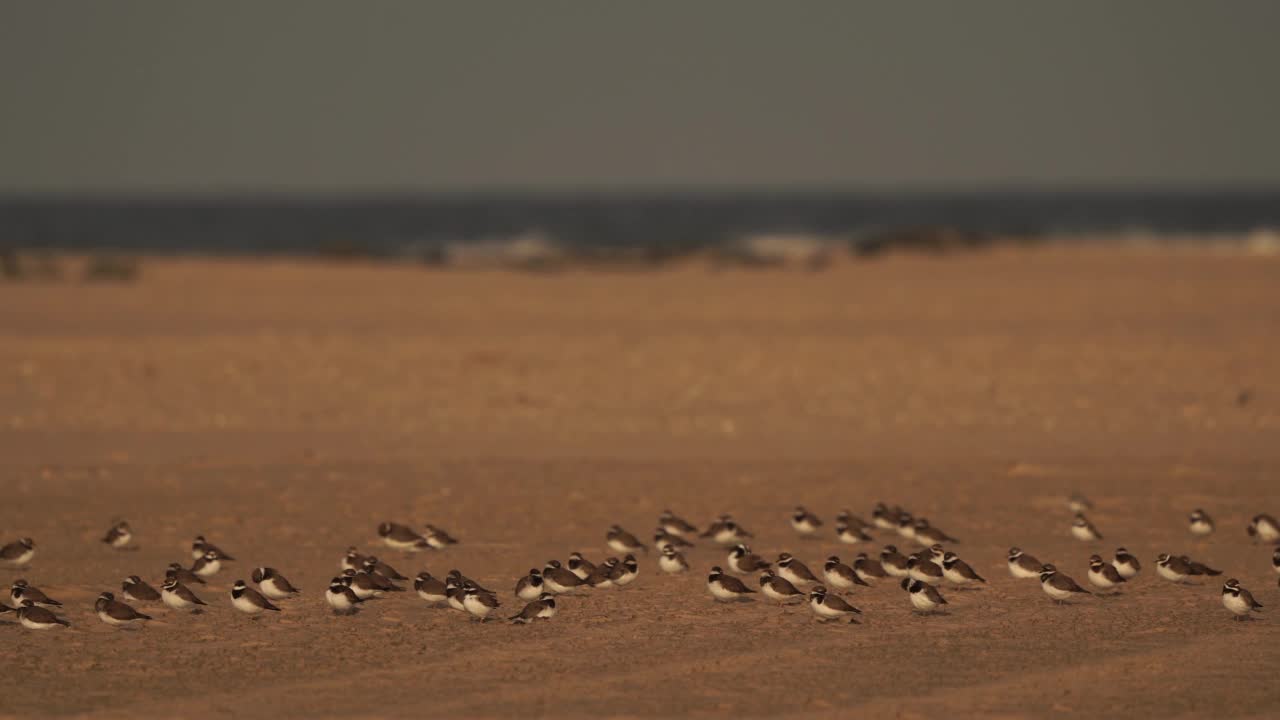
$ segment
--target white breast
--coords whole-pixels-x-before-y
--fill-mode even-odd
[[[1134,577],[1138,572],[1131,565],[1120,563],[1114,560],[1113,559],[1112,564],[1122,578],[1128,579]]]
[[[1251,611],[1251,607],[1244,601],[1242,597],[1237,596],[1227,593],[1223,593],[1222,598],[1222,602],[1226,608],[1237,615],[1246,615]]]
[[[934,609],[937,605],[923,592],[908,593],[911,601],[915,608],[926,611]]]
[[[1095,536],[1088,526],[1073,525],[1071,529],[1072,535],[1077,539],[1084,541],[1094,540]]]
[[[481,618],[485,617],[491,612],[492,608],[484,604],[476,596],[466,596],[463,601],[464,608],[473,615]]]
[[[1160,576],[1168,580],[1176,582],[1183,580],[1186,576],[1175,572],[1167,565],[1161,565],[1157,564],[1157,571]]]
[[[812,534],[817,530],[817,526],[806,519],[801,521],[797,521],[793,518],[791,522],[793,528],[798,532],[802,534]]]
[[[613,582],[618,586],[624,586],[632,582],[636,577],[638,573],[625,572],[625,573],[615,580]]]
[[[1268,521],[1263,520],[1257,523],[1256,527],[1257,537],[1261,540],[1268,542],[1275,541],[1280,538],[1280,528],[1276,527]]]
[[[664,556],[659,559],[660,569],[667,573],[678,573],[682,572],[686,569],[679,561],[674,558],[669,558]]]
[[[131,533],[126,532],[116,536],[111,542],[110,545],[115,548],[125,547],[131,540]]]
[[[1038,572],[1028,570],[1022,567],[1014,560],[1010,560],[1008,563],[1009,570],[1012,576],[1016,578],[1038,578],[1039,576]]]
[[[736,593],[731,592],[726,589],[718,582],[708,582],[708,588],[712,595],[720,599],[734,599],[740,596]]]
[[[944,568],[943,573],[945,579],[954,584],[959,585],[963,585],[972,582],[972,580],[964,576],[953,565],[952,569]]]
[[[347,597],[345,593],[338,593],[326,590],[326,599],[330,606],[338,610],[343,611],[349,610],[353,605]]]
[[[1051,583],[1042,581],[1041,585],[1044,592],[1054,599],[1061,600],[1069,598],[1073,593],[1054,587]]]
[[[97,614],[101,621],[109,625],[116,626],[121,626],[129,624],[129,621],[120,620],[111,616],[105,612],[98,612]]]
[[[827,607],[826,605],[815,600],[810,600],[810,606],[813,611],[821,617],[828,618],[838,617],[844,614],[840,611]]]
[[[259,588],[264,596],[270,599],[279,600],[288,598],[290,594],[281,590],[277,585],[274,578],[269,578],[259,584]]]
[[[163,590],[161,594],[162,600],[166,605],[174,609],[184,609],[194,605],[180,597],[177,593],[167,590]]]
[[[204,564],[198,569],[193,570],[194,574],[200,577],[209,577],[219,572],[221,568],[221,560],[215,560]]]
[[[417,552],[422,551],[423,547],[419,543],[418,539],[406,541],[397,540],[390,537],[384,537],[383,541],[386,546],[399,550],[413,552]]]
[[[824,578],[828,585],[841,589],[847,589],[853,587],[854,583],[838,574],[824,569]]]
[[[633,549],[635,549],[627,545],[617,538],[608,539],[608,546],[615,551],[621,553],[625,553]]]
[[[1103,571],[1097,571],[1090,569],[1088,573],[1088,578],[1091,584],[1102,589],[1112,589],[1116,584],[1107,578]]]
[[[233,606],[237,609],[248,614],[257,614],[262,612],[266,609],[249,600],[246,594],[239,597],[232,597],[231,601]]]
[[[521,599],[530,601],[536,599],[541,595],[542,589],[530,583],[523,586],[517,594],[517,596]]]

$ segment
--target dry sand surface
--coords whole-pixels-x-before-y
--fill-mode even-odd
[[[1210,252],[1081,248],[881,259],[816,273],[716,272],[693,266],[648,273],[504,274],[292,262],[150,261],[136,286],[0,285],[0,538],[35,537],[40,551],[31,567],[17,572],[65,603],[71,630],[39,633],[0,623],[7,662],[0,678],[0,715],[199,716],[850,716],[1275,717],[1280,711],[1280,594],[1266,547],[1249,544],[1243,526],[1254,512],[1280,512],[1280,260]],[[651,555],[633,586],[564,599],[559,618],[532,627],[475,623],[406,594],[378,601],[357,617],[331,617],[321,595],[346,545],[375,550],[377,522],[437,523],[463,540],[455,549],[412,556],[379,552],[403,573],[457,569],[502,592],[503,612],[519,609],[509,590],[522,572],[577,549],[600,560],[606,527],[615,522],[647,537],[666,506],[699,523],[729,511],[757,534],[753,549],[771,557],[788,550],[815,567],[832,552],[848,559],[857,548],[795,537],[785,518],[801,502],[828,519],[843,506],[865,515],[877,499],[904,505],[961,539],[955,549],[991,581],[982,591],[951,591],[949,616],[915,617],[900,589],[887,585],[852,593],[864,625],[817,625],[807,609],[711,602],[704,573],[725,554],[704,544],[689,553],[693,574],[662,578]],[[157,619],[140,632],[114,631],[92,615],[93,598],[135,572],[154,582],[200,532],[239,558],[200,592],[213,607],[198,617],[145,606]],[[1146,569],[1121,597],[1052,605],[1034,581],[1011,579],[1002,558],[1015,543],[1084,582],[1088,555],[1127,545]],[[1192,554],[1240,579],[1267,608],[1257,622],[1234,623],[1219,602],[1220,580],[1176,587],[1155,577],[1153,556],[1163,550]],[[305,592],[278,615],[252,620],[231,609],[226,591],[257,564],[278,567]],[[1064,497],[1077,489],[1093,498],[1102,544],[1072,540]],[[115,518],[128,518],[138,534],[137,551],[113,552],[96,541]],[[1185,514],[1203,506],[1220,524],[1207,542],[1189,537]]]

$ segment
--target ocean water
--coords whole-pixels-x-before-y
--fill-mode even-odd
[[[338,255],[437,258],[442,248],[499,243],[529,237],[581,254],[630,253],[649,258],[663,258],[767,234],[825,238],[859,245],[895,233],[942,228],[976,237],[1000,235],[1032,239],[1051,236],[1127,233],[1211,237],[1239,235],[1260,229],[1280,229],[1280,189],[1272,191],[875,193],[831,192],[468,193],[412,196],[308,197],[0,197],[0,250],[108,250],[154,253]]]

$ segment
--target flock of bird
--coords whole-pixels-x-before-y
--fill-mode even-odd
[[[706,584],[710,597],[723,602],[748,602],[755,593],[781,604],[806,604],[820,621],[846,619],[853,624],[862,612],[839,594],[860,586],[897,581],[916,613],[934,613],[948,604],[940,589],[986,584],[986,580],[949,547],[959,541],[900,507],[877,503],[868,522],[844,510],[835,517],[835,536],[842,544],[857,545],[874,541],[872,533],[891,533],[922,548],[906,555],[893,544],[884,545],[876,558],[863,551],[847,564],[835,555],[826,558],[819,576],[789,552],[770,562],[752,552],[747,543],[753,536],[730,515],[722,515],[702,530],[666,510],[660,516],[651,545],[615,524],[606,532],[605,544],[618,554],[596,564],[574,551],[563,565],[555,559],[517,579],[513,592],[524,608],[507,619],[516,624],[555,617],[558,596],[584,590],[627,586],[640,574],[639,554],[656,550],[658,571],[676,575],[691,570],[684,552],[700,539],[729,548],[724,566],[711,567]],[[162,604],[174,610],[200,612],[208,604],[194,591],[236,559],[199,535],[191,544],[192,566],[170,563],[159,591],[135,574],[123,580],[120,599],[112,592],[101,592],[93,609],[101,621],[115,627],[139,626],[152,619],[129,604]],[[1038,579],[1045,594],[1059,604],[1079,594],[1115,592],[1141,571],[1141,562],[1121,546],[1110,561],[1092,554],[1086,579],[1095,591],[1089,591],[1051,564],[1042,563],[1016,546],[1007,555],[1007,569],[1014,578]],[[383,560],[350,546],[339,561],[340,571],[325,589],[325,601],[336,615],[354,614],[365,602],[406,589],[396,583],[410,580]],[[412,579],[413,591],[429,604],[456,609],[483,623],[501,604],[497,594],[453,569],[441,580],[423,570]],[[233,608],[252,617],[281,609],[275,604],[301,594],[276,568],[259,567],[233,584],[228,597]],[[37,631],[71,625],[55,613],[63,605],[26,581],[17,578],[0,608],[0,617],[12,611],[23,627]],[[407,553],[444,549],[458,542],[443,530],[427,524],[422,532],[402,523],[382,522],[376,530],[380,541],[389,549]],[[1222,572],[1185,557],[1162,552],[1155,560],[1157,575],[1176,584]],[[1234,577],[1221,586],[1221,603],[1238,620],[1263,608]],[[1068,503],[1075,516],[1069,532],[1078,540],[1095,544],[1104,538],[1085,515],[1092,503],[1077,494]],[[0,564],[25,569],[34,559],[37,545],[28,537],[0,546]],[[1280,522],[1268,514],[1255,515],[1245,530],[1255,542],[1280,543]],[[796,507],[789,524],[801,537],[817,537],[824,522],[803,507]],[[114,549],[130,549],[135,535],[127,522],[118,522],[103,537],[101,542]],[[1189,533],[1202,538],[1215,532],[1214,521],[1201,509],[1188,515]],[[1272,556],[1273,569],[1280,575],[1280,546]],[[756,588],[741,579],[754,576]]]

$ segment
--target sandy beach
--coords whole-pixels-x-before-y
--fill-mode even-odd
[[[30,535],[40,548],[30,569],[3,569],[2,582],[22,576],[63,602],[71,629],[39,633],[0,621],[8,658],[0,682],[0,716],[524,716],[1273,717],[1280,702],[1280,593],[1267,546],[1252,545],[1243,528],[1254,513],[1280,514],[1280,259],[1206,249],[1054,247],[840,262],[823,272],[713,270],[696,263],[650,272],[451,272],[410,266],[152,258],[135,285],[0,284],[0,543]],[[825,557],[911,544],[882,533],[863,548],[797,537],[786,518],[801,503],[830,523],[841,507],[865,516],[877,500],[904,505],[961,540],[954,548],[990,583],[978,591],[948,591],[949,615],[918,617],[892,583],[851,593],[863,625],[818,625],[807,608],[712,603],[704,574],[726,554],[704,542],[688,554],[693,573],[660,577],[651,553],[631,587],[565,597],[558,618],[530,627],[474,622],[405,593],[379,600],[356,617],[332,617],[321,596],[347,545],[377,553],[405,574],[459,570],[501,592],[503,616],[521,607],[510,591],[520,574],[577,550],[598,561],[611,523],[648,538],[665,507],[700,524],[729,511],[757,535],[752,548],[770,559],[787,550],[817,569]],[[157,585],[168,562],[187,562],[194,535],[202,533],[238,559],[198,592],[212,607],[201,616],[139,605],[156,620],[136,633],[110,629],[92,614],[94,597],[134,573]],[[1121,596],[1053,605],[1034,581],[1010,578],[1003,557],[1014,544],[1084,583],[1089,555],[1128,547],[1145,567]],[[279,568],[304,592],[279,614],[252,620],[231,609],[227,591],[259,564]],[[405,556],[375,544],[381,520],[441,525],[462,542],[444,551]],[[1227,574],[1180,587],[1155,577],[1154,557],[1161,551],[1192,555]],[[1237,577],[1267,609],[1256,622],[1234,623],[1218,598],[1225,577]],[[1065,497],[1078,490],[1093,499],[1100,544],[1073,540]],[[113,552],[97,540],[120,517],[135,527],[138,549]],[[1185,515],[1202,506],[1218,523],[1209,540],[1192,539]]]

